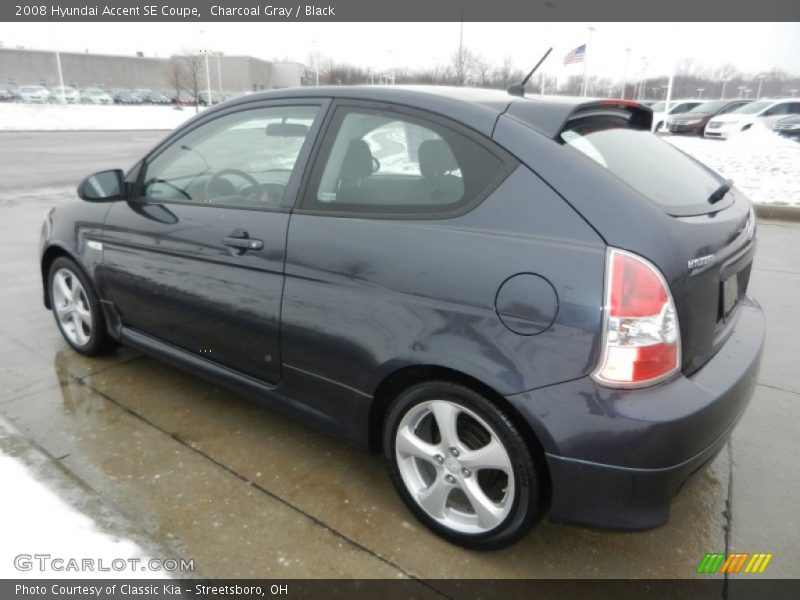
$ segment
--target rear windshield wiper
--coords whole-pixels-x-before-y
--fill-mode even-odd
[[[724,197],[730,190],[733,186],[733,182],[731,179],[727,179],[714,191],[710,195],[708,198],[708,202],[712,204],[716,203]]]

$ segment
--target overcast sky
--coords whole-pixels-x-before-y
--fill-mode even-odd
[[[197,50],[203,46],[201,30],[205,31],[208,48],[228,54],[245,54],[267,59],[288,59],[307,63],[317,47],[322,56],[356,65],[378,69],[399,68],[420,68],[448,62],[458,44],[460,23],[250,23],[15,23],[0,30],[0,40],[5,46],[125,54],[142,51],[147,55],[166,56],[186,50]],[[473,51],[498,62],[510,56],[518,68],[530,68],[549,45],[555,49],[543,68],[548,73],[579,74],[583,66],[573,65],[564,70],[563,57],[569,50],[587,41],[589,25],[595,28],[589,51],[589,71],[604,76],[621,77],[625,66],[625,48],[631,48],[628,73],[632,76],[640,72],[646,58],[650,75],[667,73],[671,61],[691,57],[712,68],[729,61],[742,71],[755,73],[777,67],[800,76],[800,23],[464,23],[464,44]]]

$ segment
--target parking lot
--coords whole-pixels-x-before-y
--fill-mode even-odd
[[[545,522],[517,546],[495,553],[473,553],[448,544],[429,533],[405,510],[384,472],[382,460],[294,422],[186,373],[127,349],[101,359],[84,358],[69,349],[42,303],[37,248],[40,223],[47,208],[70,196],[82,175],[104,168],[127,167],[165,132],[68,132],[59,133],[0,133],[0,276],[3,282],[3,305],[0,314],[0,415],[137,528],[137,533],[172,555],[195,559],[198,574],[209,577],[522,578],[534,577],[691,578],[706,552],[773,552],[767,573],[772,577],[800,577],[800,523],[797,507],[800,491],[797,458],[800,454],[800,373],[796,367],[800,349],[800,225],[776,221],[759,223],[759,248],[749,290],[764,305],[769,330],[756,395],[727,448],[674,502],[670,523],[655,530],[633,533],[603,532]]]

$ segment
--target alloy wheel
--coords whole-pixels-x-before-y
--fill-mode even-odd
[[[91,338],[94,320],[86,292],[78,277],[70,269],[62,268],[53,275],[52,290],[52,296],[53,306],[60,326],[65,336],[74,344],[78,346],[84,346],[88,344]]]
[[[495,432],[479,415],[463,406],[448,400],[432,400],[413,405],[402,418],[395,435],[395,454],[401,477],[410,494],[423,511],[442,525],[454,531],[472,534],[485,533],[499,527],[510,513],[513,505],[515,480],[511,460],[507,450]]]

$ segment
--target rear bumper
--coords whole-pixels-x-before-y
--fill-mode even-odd
[[[598,386],[588,377],[507,398],[530,423],[545,450],[552,486],[550,520],[614,529],[643,529],[658,526],[668,520],[671,501],[687,480],[712,460],[723,447],[750,400],[755,387],[765,330],[763,314],[759,305],[749,297],[742,301],[735,326],[727,342],[705,366],[690,377],[681,376],[653,387],[636,390],[612,390]]]

